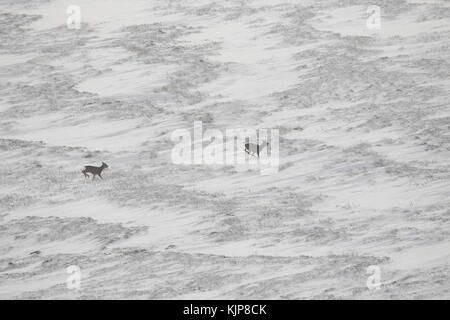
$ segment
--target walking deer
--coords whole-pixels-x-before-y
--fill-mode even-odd
[[[102,171],[106,168],[110,168],[109,167],[106,163],[102,162],[102,164],[100,167],[90,166],[85,166],[82,172],[84,174],[85,178],[87,178],[89,177],[88,173],[91,173],[93,176],[93,180],[94,180],[96,175],[103,179],[103,178],[101,175]]]
[[[259,157],[259,155],[260,151],[264,149],[267,145],[268,147],[270,143],[264,142],[260,144],[260,145],[252,143],[245,143],[245,152],[246,152],[250,155],[256,156]]]

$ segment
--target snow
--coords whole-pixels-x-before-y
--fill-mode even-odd
[[[2,1],[0,10],[0,160],[0,298],[15,299],[408,299],[449,299],[450,226],[449,105],[449,5],[444,1],[395,1],[381,5],[381,30],[366,29],[367,3],[340,1],[158,1],[80,0],[82,28],[75,30],[66,28],[68,0],[47,1]],[[280,130],[280,166],[275,174],[261,175],[262,166],[250,164],[176,165],[171,161],[172,131],[180,129],[192,130],[195,121],[203,120],[203,129],[263,128]],[[80,291],[66,288],[67,266],[78,265],[82,272]],[[101,179],[85,179],[80,170],[86,165],[100,165],[102,160],[109,164]],[[368,266],[380,266],[382,287],[374,292],[366,287]]]

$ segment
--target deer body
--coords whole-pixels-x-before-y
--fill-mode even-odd
[[[245,146],[245,152],[246,152],[250,155],[251,155],[259,157],[259,154],[262,149],[263,149],[270,144],[266,143],[261,143],[260,145],[252,143],[246,143]]]
[[[98,167],[92,166],[85,166],[82,172],[87,179],[89,177],[88,173],[91,173],[93,176],[93,180],[94,180],[96,175],[103,179],[101,175],[102,171],[106,168],[108,168],[108,166],[106,163],[102,162],[102,166]]]

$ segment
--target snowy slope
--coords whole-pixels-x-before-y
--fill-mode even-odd
[[[0,298],[73,299],[397,299],[450,298],[450,105],[450,4],[445,1],[381,1],[381,30],[369,30],[366,25],[368,1],[282,1],[161,1],[80,0],[81,29],[68,29],[66,8],[74,1],[9,1],[0,2],[0,231]],[[262,176],[257,168],[226,165],[175,165],[171,159],[173,130],[192,129],[196,120],[202,120],[205,129],[270,128],[280,130],[280,166],[277,174]],[[83,165],[99,165],[102,160],[110,165],[102,180],[87,181],[80,172]],[[67,289],[67,266],[76,265],[81,269],[81,289]],[[380,267],[381,289],[371,291],[367,286],[368,266]]]

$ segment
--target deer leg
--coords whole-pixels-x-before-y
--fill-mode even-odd
[[[248,155],[249,153],[249,156],[254,156],[254,154],[250,152],[250,151],[246,149],[247,150],[245,150]]]
[[[103,179],[101,175],[102,174],[98,174],[98,176],[102,179]]]
[[[96,179],[95,178],[95,175],[97,174],[93,174],[93,179],[92,180]]]
[[[86,172],[86,170],[82,170],[83,175],[84,173],[85,178],[89,177]]]

